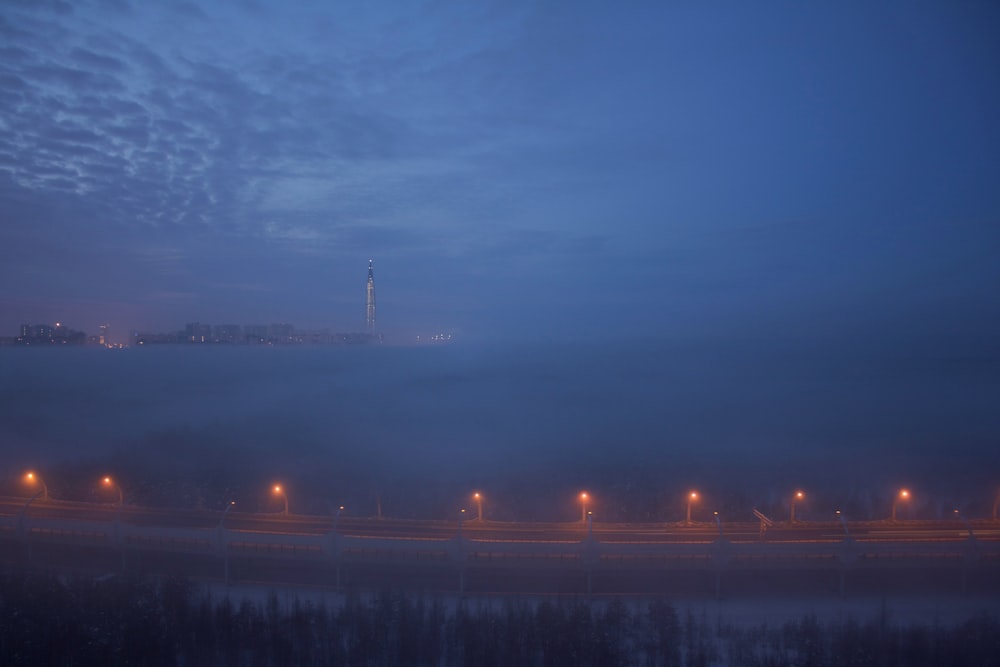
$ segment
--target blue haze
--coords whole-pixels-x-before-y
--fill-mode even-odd
[[[555,344],[419,347],[336,347],[272,348],[165,346],[120,351],[7,349],[0,356],[0,440],[3,458],[15,472],[26,467],[108,469],[139,484],[157,477],[182,479],[212,474],[247,495],[248,508],[261,501],[253,492],[279,479],[298,494],[299,510],[326,513],[326,504],[349,501],[360,513],[373,513],[373,495],[381,492],[388,512],[445,515],[474,487],[485,490],[498,513],[510,517],[537,512],[536,501],[554,504],[542,516],[572,516],[571,495],[585,487],[607,503],[603,516],[634,520],[670,516],[672,499],[694,485],[720,506],[734,498],[767,504],[799,485],[841,503],[857,492],[881,497],[900,484],[913,485],[928,515],[950,510],[950,502],[973,503],[980,512],[996,482],[1000,358],[989,340],[968,340],[962,349],[943,350],[934,340],[897,341],[894,345],[857,339],[853,346],[781,341],[661,340],[630,344]]]

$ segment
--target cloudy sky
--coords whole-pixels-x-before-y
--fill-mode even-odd
[[[288,321],[306,329],[362,330],[367,259],[375,258],[380,330],[399,339],[442,328],[470,337],[609,337],[856,333],[1000,334],[1000,261],[1000,7],[991,2],[782,3],[414,2],[171,2],[3,0],[0,4],[0,335],[15,335],[18,324],[61,321],[92,333],[104,320],[117,329],[173,330],[190,321],[243,324]]]

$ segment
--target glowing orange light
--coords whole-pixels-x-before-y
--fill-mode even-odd
[[[804,497],[804,493],[801,491],[797,491],[795,494],[796,499],[801,499]]]
[[[697,500],[698,498],[698,493],[694,491],[692,491],[689,496],[691,500]]]
[[[279,485],[275,485],[273,490],[274,490],[275,493],[281,493],[282,491],[282,487]]]
[[[905,499],[909,498],[910,494],[908,490],[904,489],[903,488],[900,492],[900,498]]]

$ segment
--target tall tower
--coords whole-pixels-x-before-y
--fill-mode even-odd
[[[376,311],[375,292],[373,274],[373,261],[371,258],[369,262],[367,286],[366,311],[366,323],[367,333],[371,336],[375,336],[376,332]]]

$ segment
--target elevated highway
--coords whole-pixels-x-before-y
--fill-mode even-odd
[[[758,523],[698,524],[507,523],[468,521],[408,521],[370,518],[251,514],[214,512],[162,510],[62,502],[33,503],[27,508],[23,499],[0,499],[0,560],[11,566],[97,574],[122,571],[156,575],[175,575],[228,582],[255,582],[366,590],[392,588],[445,592],[592,595],[707,595],[722,596],[797,593],[843,595],[899,591],[1000,592],[1000,523],[989,521],[809,522],[777,523],[762,535]]]

